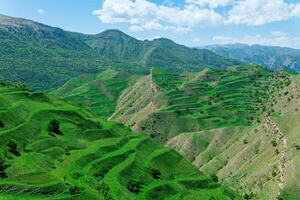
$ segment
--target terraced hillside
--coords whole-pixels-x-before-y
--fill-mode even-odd
[[[245,66],[243,67],[231,67],[225,70],[207,69],[197,73],[177,75],[162,70],[154,69],[150,76],[142,78],[122,95],[118,102],[115,113],[110,118],[127,124],[137,131],[145,133],[165,144],[174,148],[205,173],[212,176],[217,175],[220,181],[227,183],[241,192],[246,199],[276,199],[280,197],[288,200],[291,195],[297,200],[299,188],[295,182],[296,178],[286,177],[296,172],[298,156],[295,147],[298,143],[296,137],[296,130],[285,121],[285,127],[292,130],[283,130],[281,124],[284,116],[289,117],[299,106],[299,95],[295,80],[299,80],[295,74],[293,78],[284,71],[276,72],[269,72],[258,66]],[[288,141],[296,141],[292,146]],[[291,166],[285,165],[288,159]],[[286,151],[293,152],[287,155]]]
[[[112,199],[124,200],[131,199],[233,199],[240,199],[232,191],[214,182],[205,176],[173,150],[161,146],[145,136],[133,134],[129,129],[121,125],[99,119],[86,110],[52,96],[39,93],[35,93],[1,82],[0,90],[0,199],[8,200],[29,199]]]
[[[109,116],[113,113],[118,99],[122,91],[126,88],[134,81],[136,76],[123,72],[113,70],[109,69],[99,74],[84,74],[74,78],[65,83],[62,87],[53,92],[54,94],[63,98],[67,100],[79,103],[84,107],[88,109],[98,116]]]
[[[148,103],[152,103],[157,105],[155,110],[143,121],[141,121],[137,124],[133,122],[129,124],[136,130],[148,133],[163,142],[182,132],[196,131],[229,126],[245,126],[254,123],[260,123],[262,114],[270,114],[274,111],[268,107],[268,102],[272,102],[275,97],[275,91],[286,86],[290,83],[283,73],[271,73],[260,67],[246,66],[242,67],[231,67],[225,70],[212,69],[210,68],[197,73],[179,75],[156,69],[152,69],[151,80],[151,84],[145,84],[141,92],[147,90],[146,88],[156,88],[156,92],[160,97],[160,104],[151,99],[147,99]],[[140,99],[133,95],[125,95],[121,97],[115,113],[111,118],[123,122],[128,123],[130,120],[124,110],[132,110],[137,113],[143,108],[136,108],[134,105],[142,104],[139,100],[144,101],[143,96],[137,92],[131,92],[129,93],[141,95]],[[139,89],[139,83],[136,84],[126,91],[134,91]],[[123,101],[128,103],[123,105]]]

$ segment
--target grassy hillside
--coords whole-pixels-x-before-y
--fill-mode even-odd
[[[28,199],[127,199],[200,199],[239,199],[232,191],[214,182],[209,178],[205,176],[173,150],[161,146],[145,136],[133,134],[129,129],[121,125],[99,119],[85,110],[49,95],[30,92],[1,82],[0,91],[0,198],[6,200]]]
[[[134,81],[135,77],[134,75],[131,75],[125,72],[121,72],[110,69],[103,72],[99,74],[84,74],[74,78],[65,83],[62,87],[52,93],[63,98],[67,100],[79,103],[84,107],[88,109],[94,113],[99,116],[104,116],[108,117],[113,113],[118,99],[122,91],[126,88]]]
[[[27,20],[0,15],[0,73],[4,79],[10,80],[16,82],[26,82],[31,89],[45,90],[52,89],[61,85],[70,78],[83,73],[91,73],[98,72],[109,64],[102,56],[87,45],[83,41],[79,40],[70,33],[65,31],[28,20]]]
[[[290,83],[282,73],[271,73],[259,67],[248,66],[242,67],[231,67],[225,70],[221,70],[209,68],[197,73],[179,75],[153,68],[151,76],[152,82],[157,88],[157,92],[163,101],[158,105],[156,110],[143,121],[140,121],[138,125],[132,123],[136,130],[146,132],[156,137],[155,134],[163,142],[182,132],[196,131],[229,126],[245,126],[254,123],[259,123],[263,114],[270,114],[274,111],[269,107],[275,97],[275,92]],[[126,104],[124,108],[117,108],[113,118],[123,122],[127,123],[127,116],[120,113],[119,109],[126,109]],[[135,96],[125,95],[126,99],[120,99],[120,102],[139,101]],[[146,85],[142,90],[146,90],[150,85]],[[135,89],[134,86],[127,91]],[[139,107],[135,112],[139,112]]]
[[[286,192],[287,195],[298,195],[297,191],[298,187],[290,178],[286,178],[286,174],[293,173],[286,168],[287,149],[295,147],[291,146],[286,146],[284,142],[296,139],[290,137],[290,132],[281,131],[279,135],[280,126],[275,119],[281,119],[289,106],[293,105],[295,111],[299,96],[295,84],[297,78],[291,78],[285,71],[275,72],[270,72],[258,66],[244,66],[242,67],[229,67],[228,69],[220,70],[209,68],[196,73],[183,74],[179,75],[153,68],[151,75],[142,78],[124,92],[118,102],[115,112],[111,118],[129,125],[135,130],[145,133],[165,144],[174,148],[205,173],[211,175],[217,175],[221,181],[225,182],[243,193],[245,198],[264,199],[275,199]],[[285,189],[287,180],[291,181],[292,189]],[[296,152],[289,159],[296,161],[297,156]],[[291,168],[297,168],[296,164],[292,164]],[[288,122],[284,123],[290,127]]]

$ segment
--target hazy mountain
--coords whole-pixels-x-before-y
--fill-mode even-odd
[[[245,62],[250,63],[259,64],[264,66],[272,70],[276,70],[285,67],[300,72],[300,49],[295,49],[283,47],[268,46],[256,45],[251,45],[251,46],[243,44],[230,44],[228,45],[218,45],[206,46],[206,48],[214,52],[223,56],[239,59]]]

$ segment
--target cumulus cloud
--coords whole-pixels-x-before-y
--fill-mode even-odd
[[[42,15],[46,13],[45,12],[44,10],[40,8],[41,9],[37,9],[37,13]]]
[[[240,43],[252,45],[255,44],[267,45],[274,46],[282,46],[294,48],[299,48],[300,44],[300,37],[289,37],[286,35],[275,35],[271,33],[271,35],[267,37],[264,37],[260,35],[247,35],[243,37],[239,38],[230,37],[224,36],[215,36],[212,38],[216,43],[221,44],[231,44]]]
[[[300,3],[296,4],[288,3],[284,0],[185,0],[183,6],[179,7],[174,6],[169,0],[165,0],[163,4],[159,5],[154,3],[149,0],[104,0],[101,8],[92,13],[104,23],[128,23],[131,31],[156,30],[170,30],[178,32],[186,32],[195,27],[217,26],[218,25],[239,24],[256,26],[292,18],[300,18]]]
[[[129,23],[131,28],[130,29],[135,31],[140,30],[163,30],[186,31],[196,26],[209,26],[218,24],[222,23],[223,19],[221,15],[214,11],[206,8],[202,8],[193,4],[189,4],[181,8],[163,5],[158,5],[146,0],[105,0],[101,9],[93,11],[93,14],[99,17],[100,20],[104,23]]]
[[[246,0],[244,1],[240,1],[236,3],[228,13],[228,18],[226,23],[233,24],[259,25],[261,25],[272,22],[285,20],[291,17],[290,12],[291,6],[282,0]]]

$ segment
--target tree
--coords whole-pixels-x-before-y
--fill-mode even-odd
[[[53,120],[49,123],[48,128],[49,133],[53,133],[59,135],[63,135],[63,134],[60,130],[60,124],[57,120]]]
[[[0,122],[0,128],[4,128],[5,126],[3,122],[1,120]]]
[[[161,175],[161,172],[157,169],[153,169],[155,168],[151,169],[150,174],[151,172],[152,177],[155,179],[160,179]]]
[[[6,167],[7,169],[7,164],[6,166],[4,160],[0,159],[0,178],[6,178],[7,176],[5,172]]]
[[[17,149],[17,144],[14,140],[10,140],[7,144],[8,150],[9,152],[17,156],[20,156],[20,154]]]
[[[130,192],[135,193],[137,194],[141,192],[141,190],[143,187],[143,183],[138,181],[133,180],[129,181],[129,182],[127,186],[127,188]]]
[[[80,193],[80,188],[77,186],[71,186],[69,190],[71,195],[75,195]]]

